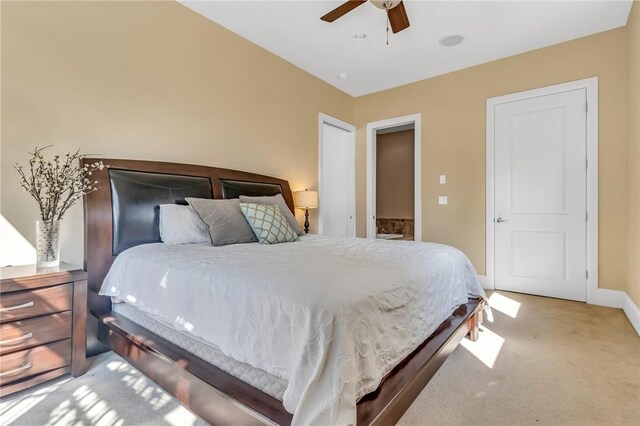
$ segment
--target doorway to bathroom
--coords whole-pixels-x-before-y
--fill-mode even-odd
[[[416,114],[367,124],[367,237],[390,240],[421,240],[421,207],[420,114]]]

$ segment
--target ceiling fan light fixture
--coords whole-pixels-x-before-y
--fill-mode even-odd
[[[388,10],[392,9],[398,5],[401,1],[399,0],[371,0],[372,5],[373,4],[380,9],[384,10]]]
[[[409,19],[404,4],[402,0],[370,0],[374,5],[385,12],[387,24],[387,34],[390,26],[394,34],[407,29],[410,25]],[[368,0],[348,0],[324,15],[320,19],[325,22],[333,22],[358,7],[368,2]]]
[[[444,47],[454,47],[460,44],[464,41],[464,36],[463,36],[459,34],[453,34],[455,35],[450,35],[442,38],[441,40],[440,38],[439,44]]]

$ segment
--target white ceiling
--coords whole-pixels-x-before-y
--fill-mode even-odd
[[[353,96],[363,95],[592,34],[626,25],[632,4],[632,0],[572,1],[430,1],[404,0],[411,25],[408,29],[397,34],[390,33],[390,44],[386,46],[386,18],[384,12],[370,4],[364,4],[332,23],[322,22],[320,17],[342,3],[342,1],[192,1],[180,1],[186,6]],[[439,45],[440,38],[453,34],[463,34],[465,42],[456,47],[446,48]],[[365,33],[367,37],[364,42],[355,42],[355,33]],[[346,80],[340,80],[337,74],[346,72],[350,77]]]

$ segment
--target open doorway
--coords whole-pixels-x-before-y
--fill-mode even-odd
[[[376,238],[382,239],[405,240],[414,240],[414,149],[414,136],[415,130],[413,123],[393,128],[381,129],[376,132]]]
[[[367,124],[367,237],[390,240],[421,240],[421,190],[420,131],[420,115],[416,114]]]

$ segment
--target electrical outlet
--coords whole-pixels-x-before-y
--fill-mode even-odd
[[[438,199],[438,204],[441,205],[447,205],[448,203],[448,197],[446,196],[439,196]]]
[[[446,184],[446,175],[440,175],[439,178],[439,183],[442,184]]]

